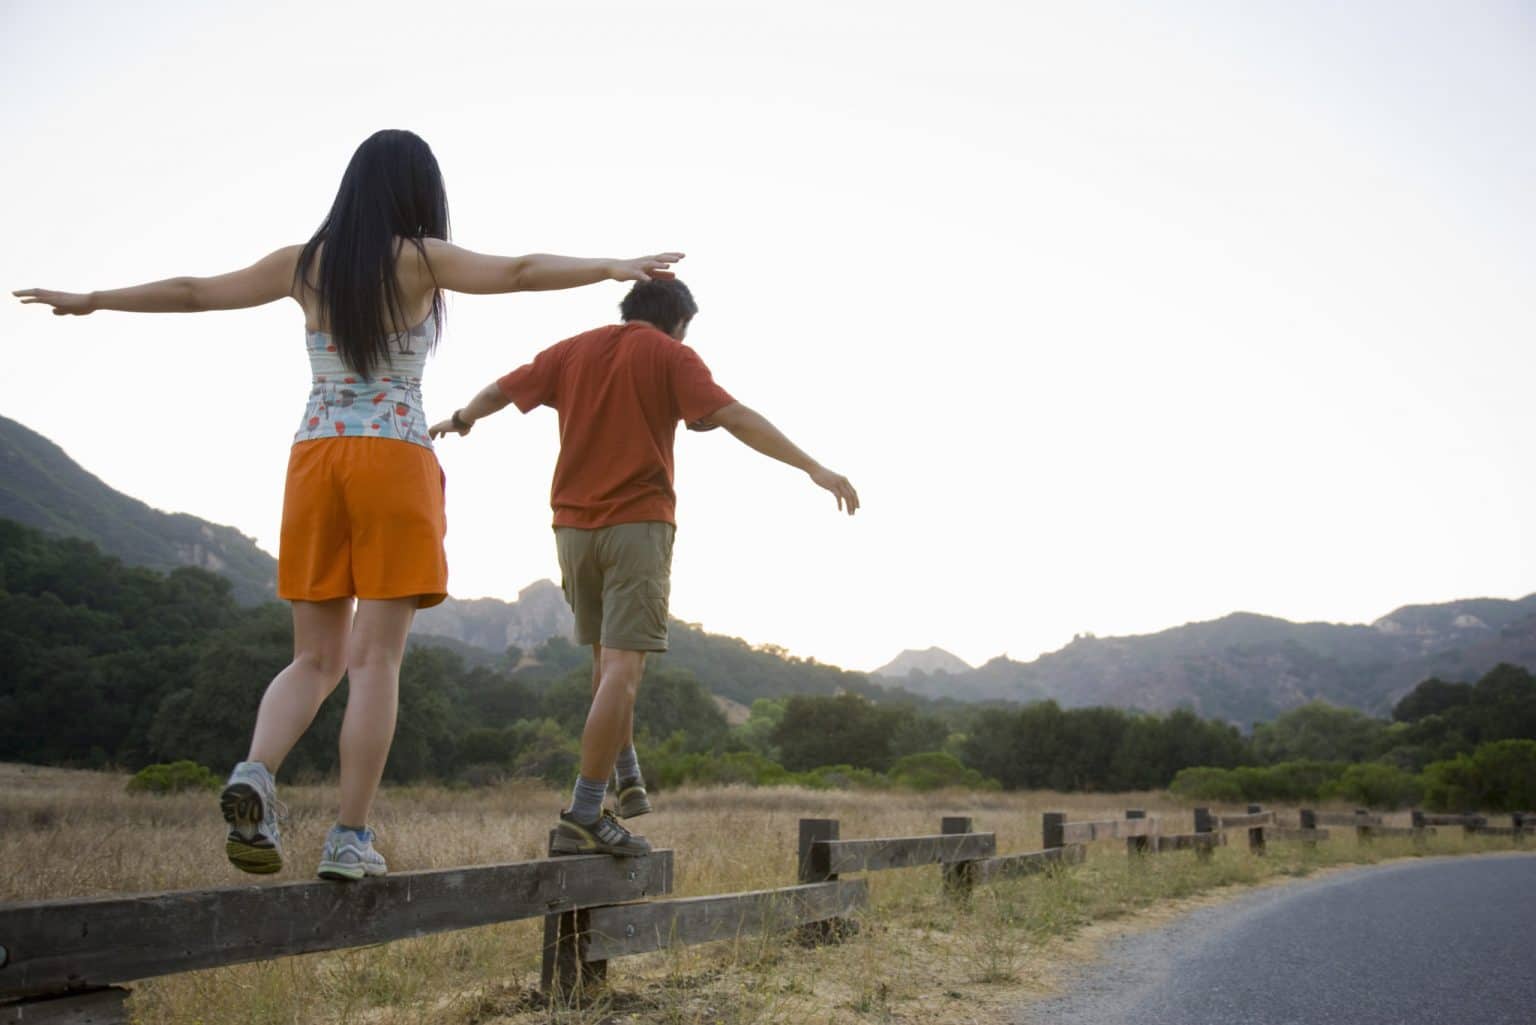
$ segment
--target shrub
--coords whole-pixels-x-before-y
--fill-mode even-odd
[[[1000,789],[1000,784],[984,777],[976,770],[965,767],[953,754],[937,751],[931,751],[906,756],[897,760],[888,774],[891,783],[916,790],[925,791],[949,787],[959,787],[973,790]]]
[[[515,739],[511,730],[482,727],[476,727],[466,731],[458,740],[458,758],[468,766],[504,766],[515,752]]]
[[[508,772],[502,765],[491,763],[476,763],[468,766],[462,771],[460,778],[465,785],[474,788],[490,787],[500,785],[508,779]]]
[[[538,777],[555,784],[568,784],[577,774],[580,761],[580,743],[568,736],[553,719],[524,720],[514,724],[508,731],[510,745],[514,752],[511,767],[513,775],[521,777]]]
[[[125,789],[131,793],[171,794],[191,790],[218,790],[222,784],[221,779],[208,769],[190,760],[182,760],[177,762],[152,764],[141,769],[129,781]]]
[[[1215,803],[1235,803],[1244,800],[1243,788],[1231,770],[1211,767],[1191,767],[1180,770],[1175,776],[1169,788],[1174,795],[1189,801],[1207,801]]]
[[[1416,804],[1421,800],[1422,786],[1418,777],[1393,765],[1381,763],[1364,763],[1347,766],[1338,779],[1323,786],[1320,795],[1323,799],[1344,801],[1357,806],[1387,809],[1395,809]]]
[[[743,784],[757,786],[781,784],[791,782],[791,776],[781,765],[753,751],[737,751],[718,756],[701,753],[678,754],[670,742],[665,744],[654,754],[647,753],[642,760],[647,780],[654,782],[658,789],[671,788],[688,782],[706,784]]]
[[[869,789],[882,787],[885,783],[884,778],[878,773],[866,768],[858,768],[845,764],[819,767],[795,775],[792,780],[813,789]]]
[[[1453,759],[1431,763],[1423,773],[1424,799],[1427,806],[1438,811],[1482,810],[1496,812],[1525,810],[1536,806],[1536,740],[1504,740],[1480,745],[1471,755],[1462,754]]]
[[[1298,801],[1319,799],[1324,788],[1338,779],[1345,769],[1343,763],[1306,760],[1297,760],[1261,767],[1242,767],[1233,771],[1243,790],[1244,799],[1251,802]]]

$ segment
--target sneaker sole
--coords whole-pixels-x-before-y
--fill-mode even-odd
[[[253,874],[273,874],[282,869],[281,851],[259,832],[264,816],[264,806],[260,796],[250,784],[238,783],[226,787],[220,797],[220,806],[223,817],[231,828],[226,843],[226,855],[230,863],[239,870]]]
[[[551,844],[550,852],[552,856],[596,855],[601,854],[619,857],[637,857],[652,854],[652,849],[648,847],[643,849],[614,847],[600,843],[586,844],[577,839],[561,835],[557,835]]]
[[[231,837],[226,841],[226,855],[230,863],[239,870],[252,874],[271,874],[279,872],[282,868],[281,854],[273,848],[254,846],[242,840]]]
[[[341,881],[359,881],[368,873],[362,866],[330,862],[322,862],[318,869],[317,876],[322,879]]]
[[[617,814],[621,819],[631,819],[651,813],[654,809],[646,796],[638,798],[619,802]]]

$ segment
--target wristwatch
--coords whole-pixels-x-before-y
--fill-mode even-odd
[[[463,420],[461,416],[462,409],[454,411],[451,417],[451,422],[457,430],[464,434],[469,433],[474,423]]]

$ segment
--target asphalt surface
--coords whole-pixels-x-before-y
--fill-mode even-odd
[[[1167,926],[1114,941],[1066,996],[1030,1005],[1015,1016],[1020,1025],[1461,1025],[1536,1025],[1536,853],[1401,862],[1252,892],[1225,904],[1195,911]]]

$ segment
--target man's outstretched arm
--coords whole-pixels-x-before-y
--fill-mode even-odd
[[[466,435],[475,422],[481,418],[498,412],[510,404],[510,400],[503,392],[498,382],[493,382],[478,393],[469,404],[454,413],[452,418],[439,422],[429,429],[430,438],[436,439],[448,433]]]
[[[836,497],[839,509],[853,515],[860,505],[857,492],[846,478],[822,466],[797,446],[762,415],[738,402],[733,402],[704,419],[708,425],[723,427],[739,440],[760,453],[806,472],[817,485],[831,492]]]

